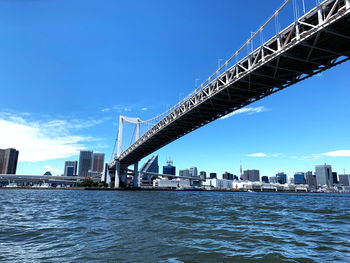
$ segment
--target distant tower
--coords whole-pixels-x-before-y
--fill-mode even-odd
[[[240,161],[240,179],[242,180],[243,177],[241,176],[243,176],[242,171],[242,164]]]

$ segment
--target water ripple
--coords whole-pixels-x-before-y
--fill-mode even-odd
[[[0,190],[0,261],[7,262],[170,262],[350,262],[350,195],[313,194],[257,193],[182,192],[70,191],[20,190]]]

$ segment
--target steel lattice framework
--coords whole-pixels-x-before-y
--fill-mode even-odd
[[[120,155],[115,155],[115,161],[110,165],[111,169],[117,161],[122,165],[126,166],[134,163],[171,142],[198,128],[223,116],[303,80],[350,59],[350,0],[325,0],[300,18],[225,71],[211,79],[170,110],[163,118]]]

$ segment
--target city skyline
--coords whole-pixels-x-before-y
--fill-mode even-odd
[[[0,109],[0,136],[7,139],[0,142],[0,148],[13,147],[20,151],[17,173],[41,174],[46,170],[62,174],[64,160],[78,160],[80,150],[91,149],[106,153],[106,160],[109,161],[117,131],[116,122],[120,114],[147,119],[163,111],[193,90],[198,78],[205,79],[216,69],[218,58],[227,59],[248,37],[246,33],[257,29],[272,11],[278,7],[272,0],[257,4],[260,11],[249,18],[250,23],[232,27],[239,19],[244,19],[248,13],[223,16],[227,25],[216,22],[215,16],[209,25],[205,18],[214,13],[208,1],[203,3],[203,9],[197,10],[195,3],[189,3],[188,11],[182,11],[183,2],[173,3],[173,7],[182,20],[176,19],[165,5],[152,3],[138,7],[132,17],[137,24],[143,19],[144,24],[140,30],[133,24],[125,24],[125,17],[117,6],[101,6],[97,9],[106,14],[104,19],[96,19],[93,11],[95,7],[89,3],[82,14],[70,13],[57,7],[55,15],[49,11],[57,4],[30,3],[20,6],[1,3],[1,18],[4,40],[0,45],[5,57],[0,65],[3,70],[1,81],[3,102]],[[196,164],[199,170],[212,171],[220,175],[227,171],[238,175],[241,161],[244,169],[260,169],[260,176],[271,176],[282,170],[289,176],[297,172],[306,172],[318,164],[329,163],[339,174],[345,169],[350,172],[350,136],[347,131],[350,126],[348,121],[350,92],[348,88],[350,63],[346,63],[262,100],[191,133],[156,152],[162,165],[170,155],[178,169],[190,167]],[[124,89],[134,75],[135,66],[132,62],[136,57],[141,57],[140,64],[144,69],[134,81],[130,89]],[[233,32],[224,43],[214,37],[230,30]],[[67,17],[67,23],[74,22],[75,28],[66,28],[61,23],[61,17]],[[227,2],[222,4],[232,11],[241,4]],[[6,13],[23,14],[23,20],[16,19],[16,15],[9,17]],[[139,33],[145,38],[144,45],[137,44]],[[80,45],[80,39],[90,39],[89,45]],[[162,83],[154,83],[154,79],[162,73]],[[171,73],[176,75],[176,81],[172,82]],[[12,90],[17,90],[22,96],[16,96]],[[41,23],[42,19],[49,21],[47,25]],[[37,74],[45,68],[45,75]],[[71,10],[78,10],[78,6],[73,5]],[[147,28],[151,28],[151,34],[146,34]],[[90,58],[91,50],[95,51],[94,56]],[[117,36],[125,34],[126,40]],[[144,14],[143,10],[150,12],[149,16]],[[18,80],[17,75],[22,75],[22,80]],[[40,10],[41,16],[34,17]],[[84,30],[85,26],[94,30]],[[121,9],[130,4],[124,3]],[[21,46],[13,45],[17,41]]]

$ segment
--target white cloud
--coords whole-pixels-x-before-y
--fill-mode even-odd
[[[267,157],[267,154],[263,153],[252,153],[254,154],[249,154],[246,156],[253,157]]]
[[[146,107],[144,107],[140,110],[143,111],[147,111],[149,109]]]
[[[101,112],[108,112],[112,109],[108,108],[103,108],[105,109],[101,109]]]
[[[333,151],[321,154],[324,156],[335,157],[350,157],[350,150],[336,150],[338,151]]]
[[[35,121],[25,119],[24,117],[13,114],[5,113],[0,113],[0,148],[7,148],[12,147],[19,150],[19,161],[26,162],[32,162],[49,160],[61,158],[66,158],[78,154],[80,150],[85,149],[84,143],[96,140],[94,137],[78,135],[72,134],[78,130],[94,126],[102,122],[99,120],[89,120],[85,121],[74,119],[68,121],[64,120]]]
[[[244,114],[252,115],[252,114],[264,112],[270,110],[262,106],[258,106],[260,107],[248,107],[237,110],[226,115],[220,118],[221,119],[225,119],[233,116],[235,115],[242,114],[246,113]]]

